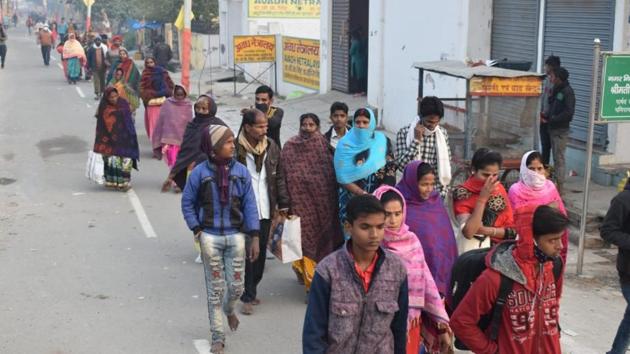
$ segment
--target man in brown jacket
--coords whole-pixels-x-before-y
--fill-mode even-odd
[[[38,37],[39,42],[41,47],[41,51],[44,63],[47,66],[49,66],[50,60],[50,55],[51,49],[53,42],[52,34],[48,26],[45,26],[39,30]]]

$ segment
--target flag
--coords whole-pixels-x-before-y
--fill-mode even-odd
[[[184,6],[182,5],[179,12],[174,24],[176,28],[180,31],[182,31],[184,27]],[[193,14],[191,10],[191,20],[195,18],[194,13]]]
[[[84,4],[88,7],[93,5],[95,1],[96,0],[83,0]]]

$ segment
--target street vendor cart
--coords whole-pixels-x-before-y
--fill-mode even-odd
[[[502,181],[508,189],[513,179],[518,180],[518,171],[522,154],[538,147],[539,137],[539,117],[543,75],[533,72],[514,70],[482,65],[472,66],[460,61],[450,61],[416,62],[413,66],[419,70],[418,98],[424,97],[429,88],[425,88],[425,82],[429,82],[435,92],[444,92],[450,88],[453,92],[450,97],[440,97],[447,107],[454,107],[464,114],[464,119],[446,120],[450,136],[463,135],[463,143],[452,146],[453,158],[455,162],[453,184],[459,184],[468,176],[470,159],[478,148],[486,147],[501,153],[504,159]],[[465,97],[457,97],[457,92],[463,92],[462,85],[465,89]],[[448,76],[452,79],[437,80],[436,77]],[[445,81],[444,87],[439,86]]]

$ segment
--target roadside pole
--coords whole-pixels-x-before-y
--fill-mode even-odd
[[[586,227],[586,221],[588,213],[588,203],[590,198],[589,191],[592,168],[592,160],[594,133],[594,127],[597,113],[596,106],[598,91],[598,80],[600,72],[599,68],[601,47],[600,38],[594,39],[594,51],[592,77],[592,90],[590,106],[588,132],[587,138],[585,170],[584,177],[582,213],[580,225],[579,243],[578,248],[577,275],[582,275],[583,269],[585,241]]]
[[[190,71],[191,49],[192,31],[191,33],[192,10],[192,0],[184,0],[184,27],[182,35],[182,58],[181,62],[182,68],[182,84],[189,93],[190,91]]]
[[[92,5],[94,4],[95,0],[83,0],[87,8],[87,13],[86,24],[85,28],[86,32],[89,32],[91,27],[91,13]]]

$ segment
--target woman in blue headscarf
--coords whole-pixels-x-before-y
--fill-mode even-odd
[[[379,187],[384,184],[392,186],[396,184],[396,169],[393,161],[394,159],[391,142],[383,133],[376,131],[376,118],[372,110],[368,108],[357,109],[354,115],[352,128],[339,142],[334,154],[334,164],[337,181],[340,185],[339,192],[339,209],[340,221],[344,223],[346,216],[346,204],[354,195],[371,194]]]

